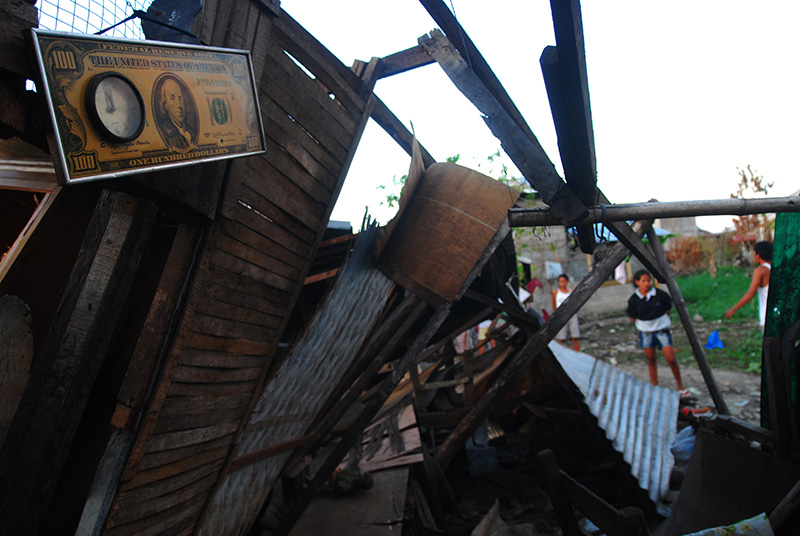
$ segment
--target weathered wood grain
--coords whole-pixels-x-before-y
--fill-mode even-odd
[[[219,232],[214,238],[214,247],[248,262],[256,265],[266,270],[293,280],[298,280],[300,269],[288,264],[281,259],[255,247],[250,243],[238,240],[234,237]]]
[[[261,306],[252,306],[253,309],[280,314],[290,300],[290,294],[273,286],[249,279],[233,272],[217,267],[211,266],[209,270],[202,293],[203,297],[212,297],[219,292],[235,292],[252,296],[258,300],[253,305],[264,302]],[[252,307],[239,296],[235,296],[236,301],[243,307]]]
[[[280,43],[287,51],[317,77],[326,88],[331,91],[347,110],[354,115],[359,115],[364,111],[365,105],[359,94],[362,87],[362,81],[344,65],[329,51],[284,11],[273,26],[273,36],[276,42]]]
[[[241,393],[227,396],[212,396],[208,395],[188,396],[170,397],[165,400],[161,410],[166,415],[181,415],[189,413],[218,409],[240,408],[247,404],[248,396],[246,393]]]
[[[234,383],[200,384],[180,383],[174,383],[169,386],[169,396],[233,396],[249,392],[252,392],[255,382],[236,382]]]
[[[229,445],[231,437],[225,436],[214,440],[191,446],[182,448],[150,453],[143,459],[139,467],[143,471],[174,463],[195,456],[204,452],[211,451]]]
[[[237,304],[231,304],[206,298],[200,298],[198,301],[198,307],[203,313],[210,316],[224,318],[233,321],[245,323],[257,326],[261,326],[274,329],[278,329],[281,319],[280,312],[277,314],[271,314],[260,312]]]
[[[244,339],[254,341],[268,342],[274,340],[277,331],[267,327],[249,324],[206,315],[198,311],[195,316],[192,329],[199,333],[203,333],[211,335],[228,337],[236,339]]]
[[[210,253],[210,261],[212,265],[234,273],[242,277],[257,281],[284,291],[290,293],[297,282],[272,272],[266,271],[261,267],[219,249],[213,248]]]
[[[383,65],[380,78],[384,78],[409,71],[430,64],[435,63],[435,61],[425,50],[420,44],[416,46],[381,58]]]
[[[124,525],[128,523],[154,515],[169,509],[195,497],[208,490],[213,484],[213,477],[207,477],[199,481],[191,484],[173,493],[138,503],[129,508],[122,510],[105,526],[109,529],[118,526]]]
[[[175,370],[173,376],[173,381],[177,382],[194,383],[223,383],[249,381],[257,379],[262,367],[242,368],[220,368],[198,367],[179,365]]]
[[[295,250],[284,247],[269,237],[257,232],[241,222],[230,220],[227,218],[220,218],[218,225],[219,231],[228,236],[236,240],[247,244],[257,250],[272,256],[291,267],[295,268],[299,271],[303,269],[308,261],[307,257],[299,254]]]

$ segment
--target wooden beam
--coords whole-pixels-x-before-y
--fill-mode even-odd
[[[435,61],[425,50],[420,44],[416,46],[381,58],[383,64],[383,68],[380,77],[384,78],[409,71],[417,68],[435,63]]]
[[[670,267],[664,250],[652,226],[648,224],[647,233],[650,244],[661,267],[666,276],[666,280],[674,306],[682,323],[697,363],[718,413],[728,415],[730,412],[719,389],[701,343],[698,337],[687,307]]]
[[[371,112],[371,118],[386,131],[387,134],[391,137],[406,151],[409,156],[412,156],[412,141],[414,136],[380,99],[374,95],[374,106]],[[419,145],[422,155],[424,166],[427,168],[436,161],[420,143]]]
[[[540,353],[547,351],[547,345],[567,322],[608,278],[617,266],[628,254],[628,250],[620,243],[613,248],[608,256],[599,262],[595,267],[575,288],[572,294],[549,318],[545,323],[511,358],[510,363],[469,413],[452,432],[439,449],[437,461],[445,469],[466,440],[493,411],[503,398],[514,386],[522,373]],[[639,225],[637,233],[644,231]]]
[[[541,56],[541,63],[558,138],[558,144],[567,182],[586,205],[595,204],[597,199],[596,182],[596,160],[586,64],[581,12],[579,0],[550,0],[556,43],[555,49],[549,46]],[[544,59],[550,60],[546,65]]]
[[[497,96],[482,81],[471,68],[467,62],[441,32],[434,30],[427,36],[420,37],[419,41],[439,64],[456,86],[476,107],[484,116],[484,120],[495,136],[499,139],[504,150],[527,180],[554,212],[568,222],[576,222],[582,219],[586,214],[584,205],[558,174],[552,162],[524,122],[521,126],[500,103]]]
[[[786,197],[758,199],[730,199],[665,202],[652,201],[643,203],[594,205],[587,207],[588,216],[582,223],[592,224],[597,223],[621,222],[644,219],[675,218],[715,215],[727,215],[738,216],[750,214],[800,212],[800,195]],[[511,208],[508,215],[511,228],[563,225],[563,221],[557,219],[548,208]]]
[[[105,358],[156,217],[156,206],[107,189],[101,196],[81,247],[81,251],[58,309],[58,315],[45,339],[31,378],[0,455],[0,532],[11,534],[34,534],[50,504],[99,370]]]

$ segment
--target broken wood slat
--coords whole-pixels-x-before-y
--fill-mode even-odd
[[[364,82],[346,67],[329,51],[284,11],[273,26],[274,39],[290,54],[319,80],[351,114],[365,113],[366,105],[360,94]]]
[[[381,73],[381,78],[385,78],[412,70],[427,65],[435,63],[434,59],[430,57],[421,45],[407,49],[381,58],[383,66]]]
[[[412,141],[415,137],[386,105],[379,98],[375,97],[375,105],[371,113],[372,118],[377,124],[381,126],[386,133],[395,140],[402,149],[410,156],[412,156]],[[437,162],[423,146],[419,143],[423,163],[426,168]]]
[[[432,31],[430,37],[424,36],[420,38],[420,42],[436,60],[454,84],[473,104],[484,116],[484,120],[495,136],[499,139],[504,150],[527,180],[540,194],[542,198],[562,220],[570,223],[582,219],[586,213],[584,205],[560,177],[553,164],[534,136],[525,133],[529,128],[519,126],[497,100],[497,96],[476,77],[463,57],[458,54],[447,39],[437,31]],[[432,2],[437,0],[424,0]]]
[[[419,386],[419,390],[425,391],[426,390],[434,390],[466,384],[471,382],[471,378],[467,376],[463,377],[457,378],[451,380],[433,381],[427,382]]]
[[[271,46],[265,63],[270,73],[269,79],[263,79],[260,89],[276,97],[277,102],[293,103],[281,106],[284,110],[305,108],[300,112],[309,118],[319,115],[317,119],[310,121],[314,129],[324,128],[332,134],[341,134],[341,141],[335,143],[333,152],[339,152],[339,146],[343,155],[348,147],[342,143],[354,135],[361,115],[360,111],[353,113],[347,110],[338,102],[331,98],[330,90],[311,74],[297,63],[291,55],[278,46]],[[298,117],[291,116],[305,124],[303,116]],[[315,130],[309,132],[314,137]]]
[[[685,302],[679,287],[676,282],[662,245],[652,226],[647,225],[647,234],[651,247],[667,278],[666,280],[674,306],[682,323],[698,366],[701,372],[718,413],[725,414],[731,414],[718,387],[712,371],[704,352],[703,346],[698,337]]]
[[[44,341],[25,393],[0,455],[0,474],[5,475],[0,484],[0,519],[7,533],[34,533],[50,503],[97,376],[109,347],[156,217],[156,205],[115,192],[104,191],[93,214],[76,263],[59,306],[59,314]]]
[[[216,409],[188,414],[175,415],[162,411],[161,417],[153,430],[154,435],[158,435],[183,431],[191,429],[198,429],[216,426],[224,426],[229,423],[239,419],[243,416],[244,407],[227,409]]]
[[[503,398],[514,386],[522,373],[542,351],[547,351],[546,346],[566,323],[608,278],[616,267],[629,252],[622,244],[617,244],[604,259],[597,263],[593,270],[582,279],[568,299],[555,311],[545,323],[520,349],[515,351],[511,361],[470,412],[459,424],[441,446],[436,459],[445,469],[466,440],[489,415]]]
[[[272,48],[275,55],[268,59],[270,75],[265,78],[261,88],[280,109],[290,112],[291,117],[304,132],[325,147],[340,163],[345,157],[347,150],[346,142],[352,137],[357,122],[342,109],[336,110],[337,103],[328,97],[324,90],[314,79],[309,77],[280,49]],[[339,114],[350,123],[348,130],[329,112],[328,107]]]
[[[333,269],[306,277],[304,281],[304,285],[307,285],[326,280],[334,278],[341,272],[340,268]]]

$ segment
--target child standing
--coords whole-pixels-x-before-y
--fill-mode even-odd
[[[661,290],[652,287],[652,276],[647,270],[641,269],[634,274],[634,285],[636,289],[633,295],[629,298],[627,310],[628,316],[635,320],[635,326],[639,330],[641,344],[645,351],[652,385],[658,385],[656,358],[656,348],[662,348],[666,360],[671,369],[679,391],[684,390],[681,378],[680,369],[676,359],[670,330],[671,322],[668,312],[671,308],[671,299],[668,294]]]
[[[580,335],[577,314],[572,316],[556,336],[556,339],[563,344],[568,336],[572,337],[573,346],[576,351],[580,351],[580,346],[579,339]],[[572,289],[568,287],[569,281],[567,274],[561,274],[558,278],[558,288],[553,291],[552,298],[553,310],[555,311],[564,301],[572,293]]]

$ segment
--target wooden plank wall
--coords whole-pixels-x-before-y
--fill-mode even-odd
[[[185,314],[128,459],[117,492],[105,520],[104,535],[189,534],[196,530],[197,521],[231,458],[232,449],[272,367],[271,358],[295,302],[366,121],[370,90],[364,91],[362,81],[284,13],[277,18],[257,7],[256,2],[207,2],[200,25],[208,43],[252,50],[267,144],[267,154],[231,161],[221,202],[190,289]],[[214,534],[241,534],[247,524],[238,523],[233,532],[227,528]],[[302,63],[315,77],[308,76],[287,53]]]

